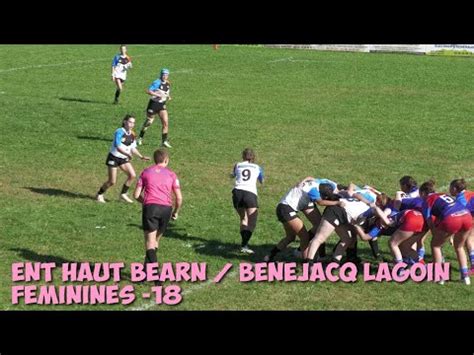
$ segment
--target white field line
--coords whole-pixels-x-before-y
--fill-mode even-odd
[[[214,283],[212,278],[211,278],[206,281],[201,283],[195,284],[184,290],[181,294],[184,296],[200,290],[207,287],[212,284]],[[141,311],[148,310],[153,307],[158,306],[153,300],[142,305],[138,306],[129,309],[127,310],[136,311]],[[220,283],[224,282],[225,278],[228,277],[232,277],[236,275],[236,271],[234,270],[233,270],[225,276],[223,280],[222,279]]]
[[[80,64],[87,64],[97,62],[105,62],[112,61],[112,57],[105,59],[95,59],[80,61],[74,61],[59,63],[48,64],[36,65],[20,67],[4,69],[0,69],[0,73],[4,73],[21,70],[35,69],[53,67],[73,65]],[[144,57],[150,57],[163,55],[167,55],[171,53],[177,53],[177,51],[160,51],[154,54],[148,54],[136,55],[131,58]],[[188,50],[182,50],[178,52],[188,52],[192,50],[190,49]],[[188,71],[185,69],[180,70],[184,73]]]
[[[296,63],[297,62],[309,62],[328,63],[334,63],[347,62],[343,60],[331,60],[311,59],[295,59],[292,57],[285,57],[283,58],[276,59],[272,60],[266,62],[269,63],[288,62]]]

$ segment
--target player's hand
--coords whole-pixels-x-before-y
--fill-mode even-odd
[[[177,220],[178,218],[178,213],[177,212],[173,212],[172,216],[171,217],[172,220]]]
[[[346,206],[346,202],[341,200],[339,202],[338,200],[338,205],[343,208]]]
[[[146,161],[150,161],[151,159],[151,158],[146,156],[142,156],[141,159],[142,160]]]

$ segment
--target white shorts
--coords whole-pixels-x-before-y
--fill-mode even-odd
[[[122,80],[125,81],[127,76],[127,72],[126,71],[124,72],[114,72],[114,76],[117,80],[117,78]]]

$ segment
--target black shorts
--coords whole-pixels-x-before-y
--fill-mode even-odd
[[[336,227],[349,224],[349,222],[346,211],[342,207],[338,206],[329,206],[327,207],[326,207],[323,213],[322,217],[335,227]]]
[[[232,197],[233,205],[235,209],[242,208],[258,208],[258,200],[257,195],[256,195],[251,192],[243,190],[236,189],[232,189]]]
[[[166,110],[166,103],[160,103],[156,101],[150,99],[147,108],[147,114],[152,115],[159,113],[159,111]]]
[[[279,203],[276,209],[277,220],[278,219],[281,223],[285,223],[290,221],[296,218],[299,218],[296,211],[291,207],[288,205]]]
[[[153,231],[157,230],[159,234],[163,234],[166,229],[172,214],[172,206],[167,206],[155,204],[149,204],[143,206],[142,215],[142,225],[144,231]]]
[[[105,164],[110,167],[118,167],[129,162],[128,158],[120,158],[115,156],[110,153],[109,153],[106,160]]]

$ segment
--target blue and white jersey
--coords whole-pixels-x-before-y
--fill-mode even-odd
[[[300,211],[304,210],[308,208],[314,207],[314,202],[322,200],[319,190],[319,185],[325,183],[333,185],[336,190],[337,184],[331,180],[325,179],[316,179],[314,180],[307,180],[293,188],[281,199],[279,203],[283,204],[288,205],[296,211]]]
[[[122,127],[116,130],[114,134],[114,139],[110,151],[110,153],[116,157],[124,159],[128,159],[127,156],[119,152],[117,148],[119,147],[128,153],[131,154],[132,149],[136,147],[136,143],[135,136],[132,131],[128,132]]]
[[[262,183],[264,178],[264,173],[262,168],[256,164],[246,161],[238,163],[234,166],[233,175],[235,178],[235,183],[234,187],[235,189],[248,191],[257,195],[257,180]]]
[[[358,194],[360,195],[364,198],[371,203],[375,203],[377,198],[377,195],[381,193],[380,192],[372,187],[368,185],[366,185],[362,188],[358,186],[357,185],[354,191],[354,194]]]
[[[112,64],[113,72],[113,76],[120,79],[125,80],[127,75],[127,70],[132,67],[132,63],[130,57],[126,55],[117,54],[113,59]]]
[[[153,81],[151,85],[148,88],[149,91],[157,91],[164,95],[160,96],[162,97],[152,97],[151,100],[161,103],[163,103],[167,101],[170,95],[170,86],[169,82],[163,81],[160,79],[156,79],[158,80]]]

